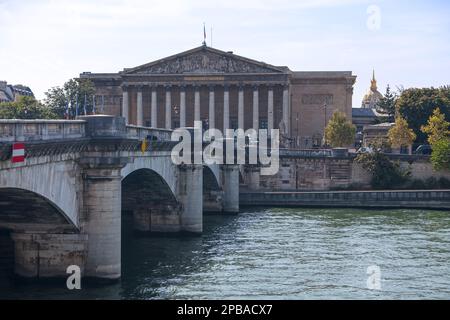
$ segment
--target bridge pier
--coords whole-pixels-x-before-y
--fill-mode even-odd
[[[82,232],[88,234],[87,253],[85,271],[86,277],[91,278],[110,280],[118,280],[121,276],[121,170],[122,166],[99,166],[85,169],[83,174],[84,182],[84,219],[82,228]]]
[[[67,278],[67,268],[72,265],[79,266],[83,274],[86,257],[87,235],[81,234],[40,234],[18,233],[14,233],[10,236],[14,242],[14,271],[15,275],[25,279],[38,279]]]
[[[140,205],[140,206],[133,210],[133,224],[134,230],[139,232],[172,233],[181,232],[181,206],[176,203],[163,203],[152,201],[145,204],[145,206]]]
[[[179,176],[178,187],[179,199],[182,205],[181,220],[181,231],[191,233],[200,234],[203,230],[203,165],[181,165],[179,168]]]
[[[228,213],[239,213],[239,165],[222,165],[221,168],[222,173],[223,191],[224,189],[223,196],[223,212]]]

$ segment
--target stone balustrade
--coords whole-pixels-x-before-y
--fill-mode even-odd
[[[50,140],[73,139],[85,138],[85,121],[79,120],[10,120],[0,119],[0,142],[25,142]]]
[[[78,120],[43,120],[39,119],[35,120],[10,120],[0,119],[0,143],[25,142],[53,141],[58,140],[71,140],[87,138],[116,137],[141,140],[152,136],[152,140],[163,141],[170,141],[172,131],[170,130],[141,127],[130,125],[126,126],[123,118],[111,116],[100,116],[83,116],[78,118]]]

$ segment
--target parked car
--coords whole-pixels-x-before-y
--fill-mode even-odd
[[[374,153],[374,151],[372,147],[362,147],[358,149],[357,153]]]
[[[414,153],[416,154],[423,155],[431,155],[432,151],[432,149],[430,145],[420,145],[415,151]]]

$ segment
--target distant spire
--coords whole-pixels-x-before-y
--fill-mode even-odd
[[[375,77],[375,71],[373,68],[373,73],[371,83],[371,90],[373,91],[377,90],[377,81]]]

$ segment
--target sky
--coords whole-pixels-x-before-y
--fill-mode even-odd
[[[23,84],[31,87],[38,99],[43,99],[48,88],[58,86],[85,71],[98,72],[116,72],[143,64],[199,46],[203,40],[203,23],[206,23],[208,45],[253,59],[280,66],[287,66],[294,71],[352,71],[357,77],[352,105],[359,108],[363,96],[369,87],[372,70],[375,69],[380,92],[384,93],[387,84],[394,88],[450,85],[450,1],[442,0],[389,0],[385,1],[343,0],[165,0],[0,0],[0,79],[12,84]]]

